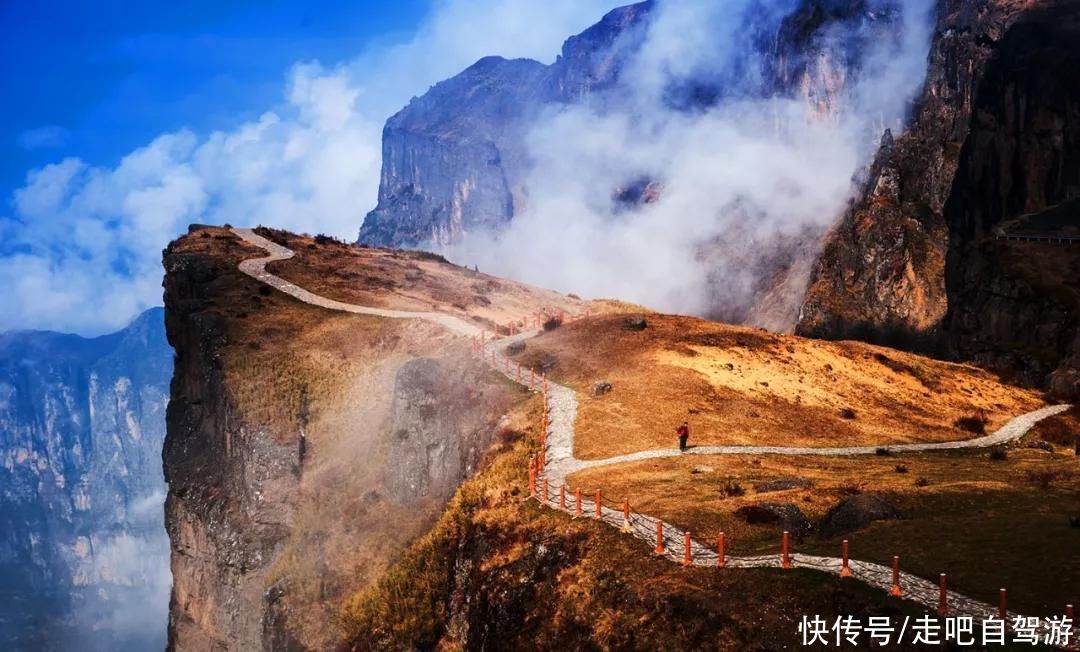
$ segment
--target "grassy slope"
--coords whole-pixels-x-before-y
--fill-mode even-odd
[[[341,616],[349,644],[360,650],[405,649],[598,649],[714,649],[773,650],[797,646],[800,614],[915,613],[917,608],[856,584],[807,571],[686,569],[651,555],[643,543],[590,520],[575,520],[525,500],[524,471],[528,453],[536,444],[537,407],[535,402],[515,414],[507,435],[485,470],[464,484],[437,525],[406,554],[374,587],[355,593],[343,606]]]
[[[811,573],[687,570],[652,558],[644,546],[603,527],[546,512],[522,500],[525,457],[535,442],[536,402],[513,409],[513,429],[526,438],[506,432],[479,476],[464,485],[434,529],[383,574],[387,561],[424,525],[404,512],[339,499],[324,488],[353,479],[356,460],[346,455],[309,496],[275,575],[300,574],[305,594],[352,594],[341,611],[341,632],[361,647],[476,644],[479,635],[507,647],[562,646],[774,649],[795,642],[798,613],[845,614],[885,600],[875,593]],[[556,363],[552,376],[580,390],[579,455],[602,456],[673,444],[669,429],[689,416],[696,443],[868,444],[883,441],[939,440],[972,436],[955,428],[955,419],[985,409],[992,427],[1040,402],[1038,397],[977,370],[859,344],[818,342],[651,313],[645,333],[623,331],[620,316],[591,317],[530,341],[521,361],[535,365]],[[854,536],[861,557],[888,558],[898,541],[948,534],[956,544],[937,558],[904,550],[906,568],[932,573],[945,561],[962,588],[988,592],[1001,575],[979,577],[980,549],[1011,560],[1027,539],[999,534],[1004,523],[1040,528],[1060,517],[1076,494],[1073,478],[1056,481],[1045,491],[1026,479],[1027,466],[1041,469],[1043,453],[1025,452],[993,466],[977,455],[849,460],[694,458],[712,471],[694,474],[683,459],[599,470],[574,481],[631,496],[636,508],[704,532],[724,526],[738,551],[771,545],[776,532],[736,526],[726,517],[739,501],[718,500],[719,487],[732,479],[749,488],[756,480],[797,475],[813,477],[814,488],[761,497],[796,502],[815,517],[854,487],[890,490],[910,518],[871,528]],[[234,332],[225,365],[252,419],[281,432],[295,432],[302,405],[316,397],[310,420],[333,419],[341,405],[381,393],[377,358],[420,355],[450,345],[436,332],[382,320],[334,316],[261,291],[245,279],[221,302]],[[584,303],[487,277],[416,254],[390,254],[274,232],[276,238],[302,253],[296,260],[275,265],[275,272],[334,298],[401,308],[446,310],[492,325],[542,309],[583,310]],[[312,565],[308,533],[334,520],[351,525],[336,532],[337,551]],[[1028,578],[1032,585],[1054,582],[1054,565],[1045,564]],[[613,393],[593,400],[586,391],[599,378],[614,384]],[[1046,560],[1073,539],[1045,537],[1052,545],[1034,548]],[[591,313],[636,311],[631,305],[590,303]],[[835,542],[810,540],[805,548],[832,552]],[[1022,595],[1023,578],[1013,587],[1018,605],[1036,605]],[[1073,421],[1048,424],[1064,440]],[[389,541],[373,550],[354,543],[365,538]],[[357,340],[369,343],[371,358],[355,351]],[[232,237],[216,231],[205,238],[214,243]],[[254,368],[267,381],[243,381]],[[482,636],[477,618],[493,622]],[[228,255],[241,258],[253,253],[235,248]],[[981,505],[990,507],[990,518],[977,517]],[[917,477],[927,477],[928,487],[913,487]],[[840,415],[845,407],[856,411],[854,420]],[[1054,602],[1061,590],[1039,593]],[[910,472],[895,473],[902,461]]]
[[[529,343],[522,362],[553,365],[552,377],[580,391],[576,455],[587,459],[675,446],[674,428],[685,419],[691,424],[691,443],[701,445],[732,444],[834,446],[964,439],[973,435],[955,425],[958,418],[984,412],[991,430],[1015,415],[1036,408],[1043,402],[1032,392],[1001,383],[995,376],[970,366],[953,364],[854,342],[824,342],[713,323],[687,317],[650,315],[645,332],[624,331],[620,316],[601,316],[578,321]],[[598,380],[607,380],[615,389],[602,397],[589,397],[589,388]]]

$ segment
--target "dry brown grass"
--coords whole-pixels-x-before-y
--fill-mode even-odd
[[[994,429],[1012,417],[1043,404],[1034,392],[1002,383],[996,376],[970,366],[948,363],[855,342],[826,342],[713,323],[688,317],[648,315],[649,328],[638,333],[622,329],[620,316],[600,316],[576,322],[530,341],[522,363],[538,366],[545,358],[558,360],[551,377],[580,391],[575,454],[583,458],[599,458],[642,450],[675,447],[675,426],[687,419],[691,425],[691,445],[736,445],[841,446],[966,439],[972,434],[955,426],[957,419],[976,413],[988,414],[988,429]],[[588,396],[588,387],[601,378],[613,384],[613,390],[600,398]]]
[[[800,614],[847,614],[867,606],[895,608],[914,614],[915,608],[858,584],[804,571],[686,569],[651,554],[644,543],[588,519],[576,520],[523,499],[526,459],[536,445],[537,404],[533,401],[514,410],[511,427],[522,431],[526,436],[505,446],[479,476],[465,483],[437,525],[414,545],[374,586],[356,593],[343,603],[341,617],[347,644],[358,650],[407,649],[469,649],[483,645],[500,649],[730,649],[761,651],[792,648],[798,643],[797,623]]]
[[[627,309],[627,304],[614,301],[586,301],[556,292],[506,280],[449,263],[438,256],[424,252],[373,248],[327,241],[271,229],[259,229],[259,234],[294,250],[295,256],[291,259],[270,264],[268,270],[312,291],[337,300],[364,305],[415,311],[434,310],[466,317],[488,327],[503,326],[540,312],[555,314],[560,310],[572,315],[594,312],[613,312]]]
[[[1077,510],[1080,476],[1071,454],[1053,454],[1016,447],[1005,462],[990,462],[983,450],[903,457],[908,473],[897,473],[895,458],[871,456],[852,458],[773,456],[684,456],[595,469],[573,475],[569,482],[590,492],[601,487],[607,500],[629,499],[633,509],[689,529],[708,542],[723,530],[733,554],[776,552],[780,538],[780,525],[748,525],[733,514],[741,507],[764,502],[794,503],[815,523],[843,498],[857,492],[884,494],[901,509],[903,520],[878,522],[848,535],[855,557],[887,563],[894,554],[902,556],[904,568],[928,578],[947,571],[955,588],[992,602],[999,587],[1007,586],[1015,606],[1048,615],[1076,596],[1076,587],[1080,586],[1080,565],[1075,558],[1077,532],[1068,528],[1068,517]],[[755,484],[790,477],[808,478],[811,488],[762,493],[751,489]],[[799,550],[836,556],[840,538],[822,540],[813,535],[798,545]],[[732,495],[724,489],[733,483],[746,488],[745,495]]]
[[[1050,443],[1055,446],[1061,446],[1071,450],[1080,438],[1080,406],[1074,406],[1070,410],[1042,421],[1034,427],[1027,439],[1032,440],[1037,438]]]
[[[469,358],[469,343],[424,320],[396,320],[340,313],[305,304],[243,275],[236,267],[241,260],[266,254],[222,229],[210,228],[197,231],[173,245],[173,253],[194,255],[209,272],[201,275],[200,312],[218,319],[225,336],[217,352],[234,418],[248,431],[265,430],[286,447],[297,446],[302,429],[307,443],[302,476],[260,487],[264,499],[277,505],[288,535],[264,572],[266,589],[280,581],[286,588],[289,628],[314,649],[329,649],[338,639],[336,608],[342,596],[374,582],[403,549],[430,527],[444,507],[445,497],[433,496],[417,505],[403,506],[386,495],[384,473],[394,434],[390,431],[395,374],[403,362],[419,357],[433,357],[454,376],[465,379],[440,408],[464,411],[463,428],[471,432],[492,432],[500,415],[525,396],[499,376],[485,371]],[[446,437],[459,437],[465,433],[447,432]],[[317,247],[334,249],[331,242]]]

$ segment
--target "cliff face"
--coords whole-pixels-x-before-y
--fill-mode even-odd
[[[1011,368],[1036,383],[1069,357],[1076,334],[1075,301],[1069,274],[1079,256],[1073,250],[993,241],[995,231],[1021,215],[1041,212],[1080,194],[1080,169],[1077,165],[1077,87],[1073,80],[1078,53],[1077,16],[1065,3],[985,2],[943,2],[932,47],[927,82],[913,127],[897,139],[885,137],[863,192],[831,236],[818,263],[799,321],[799,333],[830,337],[860,337],[903,346],[921,347]]]
[[[206,308],[213,306],[213,291],[229,277],[228,263],[205,256],[165,253],[165,289],[166,324],[169,340],[176,351],[163,460],[169,491],[166,503],[166,524],[172,548],[173,587],[168,626],[169,649],[217,650],[250,648],[261,632],[263,586],[244,578],[265,568],[276,545],[289,534],[286,524],[294,510],[287,489],[296,487],[293,472],[298,461],[296,445],[279,444],[264,430],[246,428],[229,398],[220,357],[227,338],[224,316]]]
[[[360,231],[360,242],[383,246],[409,246],[424,242],[447,244],[461,241],[468,231],[497,227],[509,221],[528,199],[524,181],[527,170],[526,133],[533,119],[546,105],[583,100],[613,85],[633,41],[633,34],[654,7],[651,1],[614,10],[586,31],[567,40],[557,61],[551,67],[529,59],[507,60],[500,57],[485,57],[455,77],[437,84],[387,121],[383,134],[383,163],[377,207],[367,215]]]
[[[168,585],[167,542],[162,524],[161,504],[165,489],[160,462],[172,355],[164,336],[162,310],[148,310],[123,331],[92,339],[46,332],[16,332],[0,335],[0,527],[0,574],[4,577],[0,610],[0,647],[7,649],[147,649],[164,645]]]
[[[858,101],[855,88],[883,42],[899,44],[903,31],[900,4],[886,0],[805,0],[768,11],[736,7],[723,19],[704,10],[701,20],[724,20],[735,25],[715,60],[678,73],[652,71],[652,59],[663,56],[666,27],[650,31],[664,17],[655,2],[645,2],[613,10],[594,26],[567,40],[554,64],[486,57],[455,77],[438,84],[387,121],[383,136],[383,163],[378,204],[361,225],[359,242],[384,246],[467,247],[469,235],[500,236],[512,221],[533,209],[529,220],[546,221],[550,197],[543,195],[551,153],[564,145],[542,140],[550,121],[576,110],[599,120],[602,133],[607,119],[616,124],[648,124],[663,132],[662,125],[691,123],[713,110],[759,100],[772,117],[776,132],[805,128],[781,104],[765,106],[771,98],[795,99],[805,105],[813,119],[846,124]],[[712,318],[791,331],[827,218],[793,226],[791,215],[768,215],[743,195],[716,207],[701,197],[692,202],[666,195],[664,188],[685,183],[659,161],[639,163],[645,169],[606,174],[624,177],[601,183],[559,209],[570,215],[595,211],[615,230],[645,204],[686,203],[683,214],[701,213],[700,226],[688,227],[687,246],[672,257],[698,259],[707,279],[702,312]],[[591,178],[589,160],[576,160],[567,144],[567,165],[583,165],[582,178]],[[874,128],[880,133],[889,117],[882,114]],[[652,88],[662,76],[662,89]],[[611,135],[597,133],[600,142]]]
[[[169,619],[169,648],[189,650],[278,650],[331,649],[339,639],[336,610],[344,592],[371,583],[402,549],[431,525],[462,479],[476,470],[507,398],[501,387],[467,375],[467,351],[447,346],[448,334],[431,324],[345,315],[302,304],[244,275],[235,268],[240,260],[262,254],[222,229],[196,228],[165,250],[166,332],[177,353],[163,457],[168,488],[166,525],[172,546],[173,589]],[[318,255],[321,247],[310,241],[304,255]]]
[[[497,57],[484,58],[458,75],[436,85],[388,120],[383,133],[383,166],[377,207],[366,217],[358,236],[361,243],[385,246],[444,245],[459,242],[471,231],[500,228],[525,207],[529,192],[526,184],[530,163],[526,138],[537,116],[558,106],[579,105],[602,111],[626,107],[636,81],[623,75],[641,51],[655,6],[651,1],[614,9],[586,31],[567,39],[557,60],[549,66],[530,60],[507,60]],[[865,52],[875,39],[890,38],[896,13],[887,2],[804,0],[782,19],[757,21],[755,15],[746,18],[748,50],[722,71],[708,71],[674,82],[664,95],[673,109],[694,113],[713,105],[726,96],[784,94],[799,97],[824,116],[839,110],[847,84],[857,75]],[[841,44],[828,35],[841,27],[850,38]],[[622,192],[621,188],[597,188],[598,197]],[[754,67],[759,57],[764,61],[761,72]],[[649,180],[626,180],[646,186]]]

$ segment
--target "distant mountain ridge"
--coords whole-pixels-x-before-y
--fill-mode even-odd
[[[360,243],[383,246],[445,245],[460,241],[470,231],[501,226],[525,207],[529,193],[524,180],[530,164],[525,140],[528,128],[540,112],[561,105],[585,105],[602,111],[607,106],[618,107],[625,99],[622,72],[640,49],[658,5],[652,0],[613,9],[594,25],[566,40],[557,59],[549,66],[533,60],[487,56],[453,77],[438,83],[387,120],[383,133],[383,161],[377,207],[367,215],[359,231]],[[763,78],[749,73],[737,84],[705,71],[668,88],[667,102],[676,108],[692,112],[712,105],[724,96],[793,94],[828,113],[846,84],[856,73],[864,53],[873,41],[891,35],[896,12],[889,2],[870,3],[865,0],[802,0],[777,22],[748,19],[743,27],[756,50],[734,58],[729,67],[737,70],[760,53],[766,64]],[[826,39],[829,29],[843,24],[857,36],[847,45]]]
[[[366,218],[358,236],[362,243],[397,246],[430,242],[446,244],[460,240],[469,229],[495,227],[508,221],[527,199],[523,184],[528,162],[524,138],[529,122],[545,105],[583,101],[614,85],[626,55],[641,38],[643,26],[656,5],[651,1],[614,9],[593,26],[566,41],[557,60],[549,66],[530,59],[483,58],[459,74],[435,85],[388,120],[383,133],[383,160],[378,205]]]
[[[164,480],[160,463],[173,355],[164,335],[163,309],[145,311],[122,331],[94,338],[43,331],[19,331],[0,334],[0,573],[5,579],[0,597],[0,647],[7,649],[69,649],[77,642],[79,649],[144,649],[164,646],[168,590],[168,544],[163,525]]]

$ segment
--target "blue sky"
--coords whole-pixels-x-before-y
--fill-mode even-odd
[[[280,102],[286,70],[297,61],[318,60],[328,64],[349,59],[371,42],[414,30],[427,8],[421,0],[307,2],[236,0],[193,0],[182,2],[99,0],[45,0],[40,2],[13,0],[0,3],[0,77],[10,99],[0,104],[3,154],[0,158],[0,188],[5,196],[23,181],[27,170],[73,155],[107,165],[159,133],[187,127],[200,131],[222,129],[251,118]]]
[[[0,287],[5,288],[0,330],[32,328],[96,334],[119,328],[143,310],[161,303],[161,250],[191,223],[264,224],[352,239],[377,197],[383,123],[412,98],[488,54],[552,61],[564,40],[595,22],[616,3],[611,0],[395,0],[391,2],[341,2],[192,0],[185,2],[0,0],[0,70],[7,97],[0,105]]]

